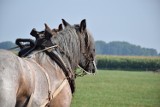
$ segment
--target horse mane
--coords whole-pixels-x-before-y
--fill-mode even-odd
[[[65,63],[68,70],[69,70],[69,73],[70,77],[69,75],[68,81],[70,85],[72,93],[76,92],[75,91],[75,73],[74,71],[77,67],[78,63],[80,59],[80,55],[81,49],[80,50],[81,44],[81,37],[78,35],[74,26],[68,26],[66,27],[62,30],[58,32],[57,33],[56,35],[52,35],[51,40],[52,44],[54,44],[58,45],[58,48],[56,48],[56,52],[60,55]]]
[[[68,26],[66,27],[61,31],[57,33],[57,35],[52,37],[51,40],[53,44],[57,44],[60,48],[59,53],[62,57],[67,65],[73,70],[75,70],[77,66],[80,56],[80,50],[81,52],[80,45],[80,37],[77,35],[76,30],[73,26]]]

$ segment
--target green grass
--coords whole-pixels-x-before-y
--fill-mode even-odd
[[[99,70],[95,76],[91,75],[86,76],[82,77],[78,77],[76,80],[76,91],[73,98],[71,107],[160,107],[160,73],[146,72],[137,72],[117,71]]]

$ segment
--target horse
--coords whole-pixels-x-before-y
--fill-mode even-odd
[[[24,58],[18,56],[9,51],[5,50],[0,50],[0,107],[70,107],[72,97],[72,93],[74,93],[74,86],[75,72],[76,68],[79,66],[88,72],[95,73],[96,69],[95,60],[95,51],[94,40],[92,36],[88,31],[86,27],[86,20],[84,19],[79,23],[81,24],[71,25],[62,18],[62,22],[65,27],[64,29],[60,31],[53,35],[52,30],[47,26],[45,26],[45,31],[40,34],[44,37],[42,41],[43,47],[45,49],[38,48],[34,50]],[[45,43],[49,41],[53,48],[48,47],[48,43]],[[56,63],[59,61],[60,64]],[[56,62],[56,58],[58,59]]]

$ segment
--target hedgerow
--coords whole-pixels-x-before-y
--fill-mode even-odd
[[[102,55],[98,55],[96,56],[97,62],[97,68],[100,69],[114,69],[129,70],[139,70],[152,71],[150,70],[155,71],[160,69],[160,57],[151,57],[135,56],[112,56]]]

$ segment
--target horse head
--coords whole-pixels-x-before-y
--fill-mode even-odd
[[[75,28],[76,32],[80,39],[80,57],[79,66],[83,68],[86,71],[90,73],[95,73],[96,69],[95,58],[95,43],[93,38],[91,34],[91,32],[90,34],[86,27],[86,21],[85,19],[81,21],[80,24],[75,24],[73,27]],[[70,24],[63,19],[62,20],[63,24],[65,27],[70,26],[71,26]]]
[[[65,39],[70,38],[66,36],[65,28],[68,28],[66,27],[70,28],[70,27],[75,30],[75,32],[75,33],[67,33],[67,34],[71,34],[74,35],[76,32],[77,37],[78,36],[80,44],[80,46],[75,48],[79,48],[80,51],[77,51],[79,55],[78,54],[79,59],[78,63],[75,59],[75,62],[74,59],[72,56],[68,57],[68,54],[72,54],[66,52],[68,48],[62,46],[64,50],[63,50],[67,57],[68,58],[72,60],[74,60],[70,62],[73,63],[77,63],[77,66],[78,65],[86,71],[90,73],[95,73],[96,69],[95,60],[95,45],[94,40],[92,36],[89,32],[86,27],[86,21],[85,19],[80,22],[80,24],[71,25],[63,19],[62,18],[62,22],[64,26],[65,27],[64,30],[61,23],[58,28],[59,29],[55,29],[51,30],[49,26],[46,23],[45,26],[45,30],[40,32],[39,32],[34,29],[31,31],[31,35],[35,37],[38,42],[39,45],[38,45],[47,47],[52,46],[55,44],[57,44],[61,45],[63,43],[59,43],[62,39],[66,38]],[[59,35],[63,34],[63,37]],[[55,39],[58,37],[59,37],[59,39]],[[66,30],[66,31],[71,32],[67,30]],[[67,43],[69,42],[64,42]],[[71,39],[67,39],[69,40]],[[61,53],[63,53],[62,51]],[[71,44],[71,41],[70,42]]]

